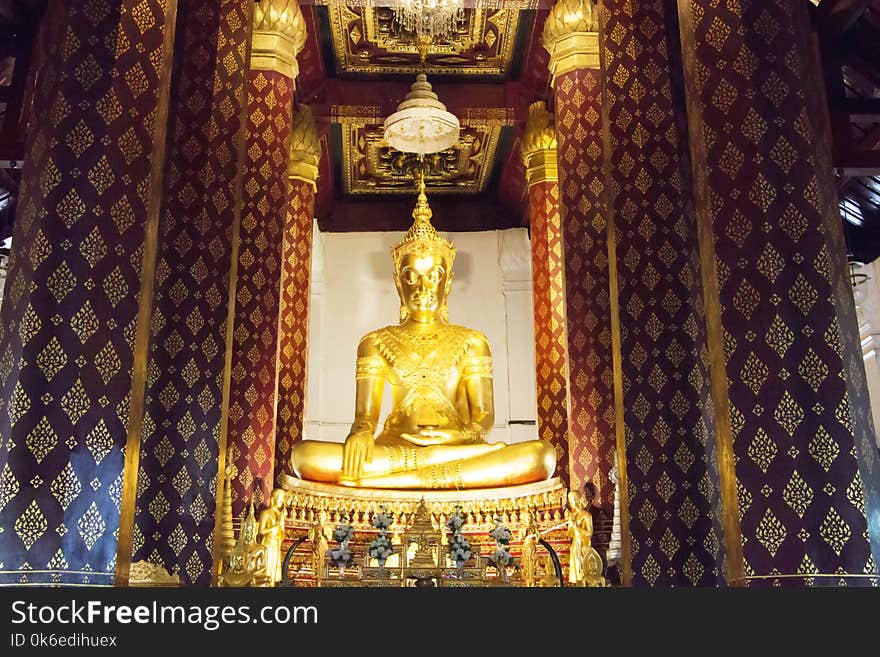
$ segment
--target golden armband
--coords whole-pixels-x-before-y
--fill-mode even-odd
[[[463,376],[465,379],[473,377],[488,378],[493,378],[492,361],[491,357],[485,356],[479,357],[471,357],[464,360],[462,368]]]
[[[356,380],[359,380],[378,377],[383,377],[385,372],[385,365],[383,359],[377,356],[365,356],[357,359],[356,368]]]

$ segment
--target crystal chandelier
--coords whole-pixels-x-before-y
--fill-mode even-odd
[[[422,37],[426,36],[436,41],[447,39],[451,35],[456,32],[464,20],[464,5],[463,0],[392,0],[391,5],[394,11],[395,21],[403,31]]]
[[[404,153],[414,153],[421,156],[446,150],[458,143],[460,128],[459,118],[449,112],[433,91],[425,73],[420,72],[410,91],[398,106],[397,110],[384,121],[384,138],[386,143],[393,148]],[[432,37],[422,36],[417,39],[423,68]]]

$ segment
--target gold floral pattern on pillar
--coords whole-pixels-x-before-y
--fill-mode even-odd
[[[602,38],[607,60],[604,72],[607,93],[609,209],[615,223],[619,294],[627,466],[633,585],[718,585],[722,580],[722,561],[719,493],[696,224],[691,197],[690,165],[683,112],[683,92],[673,73],[680,64],[675,2],[664,0],[605,0]]]
[[[289,176],[289,193],[283,246],[278,358],[278,390],[275,457],[276,483],[280,484],[280,478],[285,472],[289,473],[288,465],[294,442],[302,439],[305,404],[308,346],[310,284],[315,188],[321,151],[321,145],[310,108],[301,104],[294,115],[290,149]]]
[[[746,577],[750,585],[877,582],[876,558],[880,550],[880,535],[868,536],[867,515],[880,513],[877,452],[874,444],[855,314],[846,273],[845,255],[830,156],[830,141],[824,124],[806,4],[792,0],[741,0],[735,4],[688,0],[682,6],[694,170],[698,172],[698,219],[713,247],[722,332],[723,362],[727,378]]]
[[[538,437],[554,445],[557,452],[557,475],[569,482],[569,437],[567,408],[565,298],[556,157],[556,138],[553,118],[541,101],[530,106],[528,120],[521,142],[521,150],[528,180],[534,312],[536,389]]]
[[[40,82],[35,91],[35,105],[44,112],[29,132],[14,234],[14,244],[2,313],[0,344],[0,527],[0,583],[45,584],[111,584],[114,577],[126,441],[145,228],[159,210],[149,191],[155,188],[154,161],[166,118],[160,97],[168,82],[165,61],[166,3],[155,0],[124,0],[114,3],[79,2],[51,3],[43,19]]]
[[[552,72],[557,121],[556,131],[559,144],[562,241],[564,246],[569,412],[570,469],[573,483],[579,488],[589,480],[596,486],[595,504],[613,513],[612,486],[609,477],[615,458],[616,446],[610,290],[603,151],[601,127],[601,84],[598,54],[598,11],[591,0],[562,0],[555,4],[544,25],[543,43],[550,56],[549,67]]]
[[[293,80],[273,70],[251,70],[248,76],[248,117],[243,205],[241,222],[232,363],[229,427],[229,446],[238,474],[232,483],[234,516],[238,516],[257,490],[257,504],[267,500],[274,483],[277,374],[277,360],[282,252],[288,209],[288,172]]]
[[[175,74],[174,114],[170,126],[161,220],[144,424],[141,449],[132,561],[149,560],[180,576],[184,583],[208,584],[210,579],[221,418],[233,229],[240,204],[241,157],[249,10],[250,0],[181,0],[178,4],[177,29],[184,31],[179,42],[187,52],[203,52],[205,57],[182,58]]]

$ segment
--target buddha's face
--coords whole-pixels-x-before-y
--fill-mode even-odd
[[[436,255],[428,254],[406,254],[400,262],[398,275],[399,281],[399,292],[402,305],[406,308],[409,317],[419,322],[428,322],[437,318],[446,301],[451,283],[451,274],[448,270],[445,261]]]

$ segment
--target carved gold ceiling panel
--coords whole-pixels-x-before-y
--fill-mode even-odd
[[[413,194],[413,175],[400,170],[393,165],[398,152],[384,144],[382,125],[351,121],[342,124],[343,173],[345,192],[352,195]],[[476,125],[463,125],[459,142],[456,146],[440,154],[438,167],[425,177],[429,194],[476,194],[484,190],[488,182],[494,163],[502,125],[482,124]]]
[[[420,70],[419,55],[412,38],[398,32],[393,22],[393,10],[388,7],[350,7],[343,5],[330,5],[328,9],[337,69],[342,73],[399,74],[416,73]],[[446,74],[480,77],[504,77],[508,73],[512,59],[519,18],[519,10],[477,9],[465,9],[465,19],[459,31],[449,41],[433,44],[426,60],[426,70],[429,75]]]

